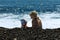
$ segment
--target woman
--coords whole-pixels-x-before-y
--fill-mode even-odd
[[[32,20],[32,27],[35,28],[40,27],[42,30],[42,23],[40,19],[39,18],[38,16],[37,18],[37,12],[33,12],[35,11],[31,12],[30,16]]]

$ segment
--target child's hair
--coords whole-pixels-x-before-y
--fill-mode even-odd
[[[25,19],[21,19],[21,24],[23,25],[27,24],[27,21]]]

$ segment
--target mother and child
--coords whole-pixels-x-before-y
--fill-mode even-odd
[[[38,19],[40,18],[36,15],[39,13],[32,11],[30,14],[30,16],[32,20],[32,28],[36,28],[40,27],[42,30],[42,24],[41,19]],[[22,28],[27,28],[27,21],[25,19],[21,19],[21,22]]]

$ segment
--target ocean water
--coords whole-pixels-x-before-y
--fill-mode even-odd
[[[23,19],[27,20],[28,23],[27,24],[28,27],[31,27],[32,26],[31,21],[32,21],[29,15],[31,11],[36,10],[38,13],[38,17],[41,19],[42,23],[42,28],[45,29],[51,29],[60,28],[60,0],[0,0],[0,27],[10,28],[14,28],[17,27],[21,28],[21,24],[20,20]]]
[[[16,12],[15,13],[13,12],[9,13],[11,12],[8,13],[8,12],[3,13],[5,12],[1,13],[0,14],[0,27],[11,28],[15,28],[16,27],[21,28],[21,24],[20,20],[23,19],[27,20],[28,23],[27,24],[28,27],[31,27],[32,26],[31,21],[32,21],[29,15],[31,11],[25,11],[20,13]],[[53,12],[48,12],[42,13],[44,12],[38,12],[38,17],[41,19],[42,23],[42,28],[45,29],[51,29],[60,28],[60,13],[55,11]]]

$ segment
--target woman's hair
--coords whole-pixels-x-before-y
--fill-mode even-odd
[[[30,14],[30,16],[34,16],[37,17],[37,12],[36,11],[32,11]]]

